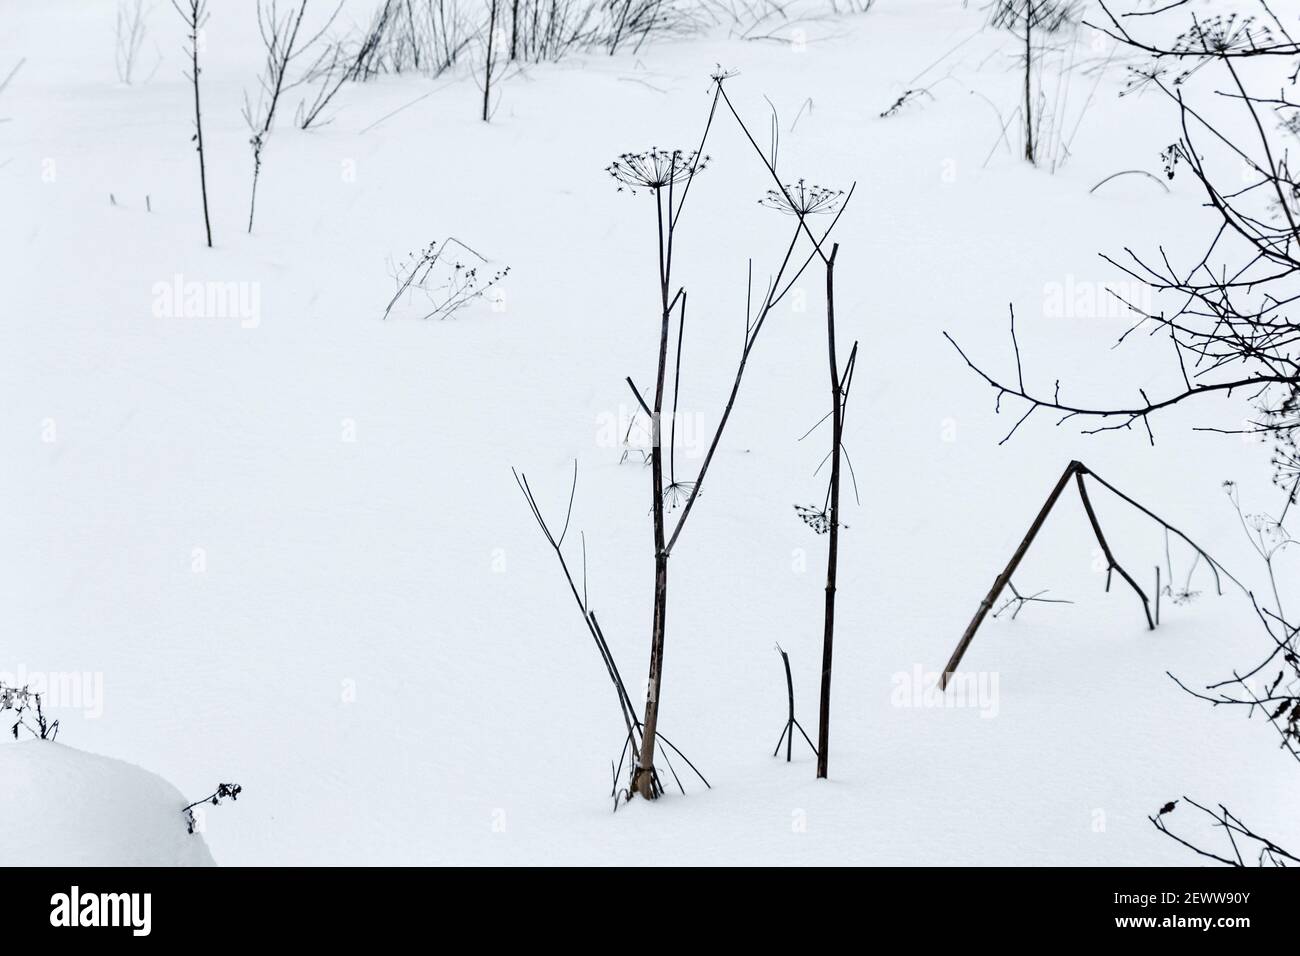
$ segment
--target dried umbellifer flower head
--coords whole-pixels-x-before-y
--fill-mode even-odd
[[[1265,419],[1275,438],[1273,460],[1275,484],[1287,492],[1289,502],[1295,503],[1300,492],[1300,417],[1300,388],[1296,388],[1276,409],[1266,410]]]
[[[826,510],[810,506],[803,506],[795,504],[794,508],[799,518],[817,534],[826,534],[830,529],[831,524],[829,515]]]
[[[844,191],[808,184],[801,178],[797,183],[785,186],[783,190],[769,190],[763,198],[759,200],[760,205],[802,218],[806,216],[832,212],[838,207],[844,195]]]
[[[710,161],[710,156],[701,156],[697,151],[667,150],[653,147],[644,152],[623,153],[606,168],[606,172],[619,183],[619,190],[628,189],[635,194],[637,189],[659,190],[669,185],[685,181],[704,169]]]

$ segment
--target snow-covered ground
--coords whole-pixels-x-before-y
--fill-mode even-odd
[[[1104,586],[1087,520],[1073,497],[1051,518],[1015,583],[1072,601],[986,622],[963,664],[984,692],[964,707],[938,706],[915,686],[938,670],[1065,464],[1076,457],[1186,530],[1245,578],[1256,570],[1219,482],[1235,477],[1249,507],[1271,507],[1267,446],[1190,430],[1193,424],[1237,425],[1247,409],[1230,401],[1161,417],[1154,448],[1138,430],[1091,437],[1037,416],[999,447],[1013,420],[940,335],[1013,375],[1006,305],[1013,301],[1027,378],[1096,399],[1177,385],[1166,342],[1111,348],[1127,319],[1080,302],[1118,274],[1097,255],[1129,248],[1195,255],[1211,223],[1190,181],[1123,177],[1089,194],[1111,172],[1158,167],[1176,118],[1156,96],[1119,98],[1121,70],[1079,76],[1067,96],[1072,158],[1054,173],[1029,167],[999,142],[999,119],[1018,102],[1010,41],[954,0],[881,0],[869,14],[778,27],[778,40],[744,40],[718,31],[613,57],[583,54],[506,79],[492,123],[479,122],[472,78],[389,77],[343,88],[333,123],[304,134],[284,115],[265,152],[254,234],[245,234],[251,161],[240,106],[261,65],[251,3],[215,3],[206,39],[202,92],[215,249],[204,248],[179,22],[165,4],[149,20],[163,62],[150,80],[126,87],[113,73],[113,4],[9,1],[0,6],[0,73],[27,57],[0,101],[0,262],[5,263],[0,326],[0,674],[81,675],[82,698],[56,707],[61,743],[156,769],[193,801],[224,779],[246,787],[239,801],[207,815],[206,839],[221,864],[570,863],[1193,864],[1188,852],[1154,831],[1145,817],[1177,795],[1224,803],[1280,840],[1298,834],[1293,773],[1264,729],[1189,699],[1164,672],[1200,685],[1257,656],[1263,638],[1244,599],[1195,577],[1196,601],[1162,607],[1162,627],[1148,633],[1134,595]],[[523,468],[549,517],[562,518],[573,459],[580,467],[573,523],[586,534],[591,600],[635,697],[648,655],[652,574],[647,472],[608,438],[634,407],[623,377],[650,382],[658,337],[651,200],[618,192],[602,168],[623,150],[696,145],[719,63],[739,108],[766,135],[769,98],[780,114],[782,175],[858,191],[838,226],[837,307],[842,341],[862,341],[846,439],[860,494],[842,538],[829,781],[816,782],[806,747],[791,766],[771,757],[787,706],[777,641],[792,655],[800,722],[815,732],[825,540],[806,529],[790,506],[821,499],[823,435],[797,442],[826,406],[822,296],[811,273],[763,331],[708,484],[673,560],[661,725],[714,785],[611,813],[610,768],[624,733],[608,678],[509,470]],[[696,468],[731,381],[742,330],[747,259],[760,279],[776,266],[790,221],[756,203],[771,183],[732,123],[719,117],[681,229],[676,267],[691,296],[678,467]],[[393,289],[386,261],[451,234],[511,269],[498,308],[481,301],[446,322],[380,317]],[[222,320],[159,316],[157,286],[177,280],[239,282],[257,308]],[[1098,491],[1096,504],[1116,552],[1148,585],[1165,553],[1160,531]],[[8,847],[46,800],[1,769],[0,847]],[[932,84],[932,96],[879,118],[907,87]],[[0,769],[40,748],[0,743]],[[1079,56],[1108,56],[1082,38]]]
[[[4,812],[4,858],[7,866],[44,866],[54,864],[84,866],[213,866],[213,860],[200,832],[188,833],[180,810],[188,803],[173,786],[158,776],[124,762],[95,755],[53,742],[32,740],[0,747],[0,805]]]

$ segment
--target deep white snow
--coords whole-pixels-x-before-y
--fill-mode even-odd
[[[1155,447],[1138,430],[1091,437],[1037,416],[999,447],[1014,420],[940,336],[945,329],[988,366],[1013,375],[1006,306],[1013,301],[1027,377],[1082,399],[1176,386],[1166,342],[1110,348],[1128,320],[1060,302],[1119,277],[1097,254],[1133,249],[1197,255],[1211,221],[1189,181],[1098,180],[1123,168],[1158,169],[1176,117],[1156,96],[1122,98],[1119,64],[1102,76],[1061,169],[1031,169],[999,142],[999,119],[1018,102],[1010,42],[955,0],[881,0],[869,14],[779,26],[777,40],[743,40],[724,30],[619,56],[581,55],[507,79],[492,123],[478,121],[471,77],[390,77],[343,89],[333,123],[304,134],[286,112],[265,153],[255,233],[245,234],[251,160],[239,107],[259,68],[252,3],[213,3],[202,76],[215,249],[204,248],[179,23],[165,4],[149,20],[163,60],[152,80],[125,87],[113,74],[113,4],[4,3],[0,68],[28,59],[0,100],[0,263],[5,264],[0,345],[0,673],[102,675],[102,707],[59,706],[60,741],[160,770],[192,801],[227,779],[246,793],[207,816],[206,839],[222,864],[565,863],[1192,864],[1189,853],[1155,832],[1145,817],[1179,794],[1225,804],[1281,841],[1297,835],[1293,773],[1264,729],[1189,699],[1164,673],[1202,684],[1256,658],[1264,638],[1243,598],[1195,576],[1196,601],[1162,608],[1162,627],[1149,634],[1135,596],[1104,581],[1078,500],[1064,499],[1015,581],[1072,601],[985,623],[964,664],[982,691],[964,707],[934,706],[913,675],[935,675],[1061,470],[1074,457],[1171,519],[1246,578],[1258,572],[1219,482],[1235,477],[1249,506],[1271,507],[1267,446],[1190,430],[1194,424],[1236,425],[1249,409],[1229,401],[1161,417]],[[825,545],[791,509],[821,498],[826,431],[797,442],[827,405],[821,281],[812,273],[764,330],[708,484],[673,556],[662,727],[714,784],[611,813],[610,768],[624,733],[611,686],[509,470],[523,468],[549,518],[562,520],[573,459],[580,463],[572,532],[586,531],[589,593],[635,697],[647,665],[652,577],[648,474],[609,439],[634,406],[623,377],[650,382],[658,335],[651,200],[618,192],[602,168],[621,151],[697,144],[717,64],[736,71],[728,90],[765,139],[769,98],[780,113],[782,175],[858,191],[837,232],[840,339],[862,343],[846,438],[860,494],[842,538],[829,781],[817,782],[806,747],[791,766],[771,757],[787,706],[777,641],[792,654],[800,721],[815,735]],[[683,222],[677,269],[691,292],[678,470],[696,468],[730,383],[742,330],[747,259],[761,285],[787,241],[789,221],[756,202],[772,184],[728,118],[720,115]],[[0,856],[66,862],[207,862],[203,841],[161,823],[180,795],[157,779],[62,746],[0,743]],[[511,268],[501,309],[481,301],[447,322],[379,318],[392,291],[386,260],[451,234]],[[257,313],[212,319],[158,316],[158,286],[176,278],[246,283]],[[1160,532],[1099,491],[1095,501],[1115,550],[1147,585],[1165,554]],[[1096,78],[1074,77],[1065,109],[1072,128]],[[878,114],[918,82],[934,92],[891,118]],[[1081,35],[1078,56],[1107,57]]]
[[[176,788],[159,776],[123,761],[92,754],[56,742],[30,740],[0,748],[0,805],[3,809],[3,855],[6,866],[214,866],[201,832],[188,833],[182,810],[188,803]]]

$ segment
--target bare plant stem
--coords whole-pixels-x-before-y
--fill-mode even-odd
[[[252,113],[249,113],[250,125],[254,125],[252,142],[254,163],[247,232],[251,234],[253,228],[257,188],[262,164],[262,153],[271,130],[289,66],[295,55],[295,46],[307,4],[306,0],[302,0],[296,15],[291,21],[279,22],[273,5],[270,13],[271,23],[262,23],[262,12],[259,6],[259,22],[267,54],[267,75],[263,81],[269,90],[269,100],[260,128],[256,127]]]
[[[180,15],[189,31],[189,50],[191,65],[189,76],[192,82],[194,99],[195,140],[199,161],[201,192],[207,246],[211,248],[213,244],[212,240],[206,183],[206,174],[200,99],[199,32],[207,17],[205,6],[206,0],[188,0],[187,7],[183,10],[177,0],[173,0],[173,5]]]
[[[1026,0],[1025,27],[1025,71],[1024,75],[1025,143],[1025,159],[1032,164],[1036,164],[1034,137],[1032,99],[1032,73],[1033,51],[1031,38],[1034,15],[1033,0]]]
[[[668,563],[665,535],[662,434],[661,419],[665,387],[673,303],[669,298],[673,225],[672,184],[667,185],[668,220],[666,224],[664,210],[665,188],[655,188],[659,244],[659,281],[661,300],[661,323],[656,382],[651,419],[652,439],[651,459],[652,507],[655,571],[651,654],[644,724],[643,744],[638,765],[632,780],[632,789],[643,797],[652,798],[653,763],[665,640]]]
[[[1020,544],[980,605],[953,652],[941,678],[941,689],[945,689],[951,676],[955,671],[985,617],[992,608],[998,596],[1007,585],[1067,484],[1081,466],[1078,461],[1071,461],[1057,481]]]
[[[829,742],[830,706],[839,528],[840,475],[843,428],[843,396],[836,350],[834,302],[834,265],[839,246],[835,243],[825,263],[828,359],[832,404],[832,438],[827,569],[819,715],[817,779],[827,778]]]
[[[1218,588],[1221,572],[1249,594],[1247,590],[1214,559],[1198,545],[1175,527],[1098,476],[1082,463],[1076,460],[1070,462],[1051,491],[1022,541],[980,605],[953,652],[942,674],[940,688],[945,689],[985,617],[1004,588],[1008,586],[1010,580],[1071,478],[1075,479],[1088,520],[1108,562],[1107,590],[1111,572],[1117,571],[1141,598],[1149,630],[1155,628],[1148,599],[1131,575],[1116,561],[1102,532],[1083,479],[1089,477],[1169,532],[1185,541],[1210,566]]]
[[[776,648],[782,657],[787,686],[788,704],[788,717],[781,736],[773,753],[774,758],[779,752],[782,742],[786,742],[786,763],[792,762],[793,733],[797,728],[816,756],[817,749],[795,716],[794,692],[792,674],[788,653],[778,644]]]
[[[490,94],[493,71],[495,66],[493,53],[494,49],[496,24],[498,12],[498,0],[491,0],[489,23],[485,43],[485,61],[482,112],[482,121],[488,122],[490,117]]]
[[[1107,575],[1107,590],[1109,590],[1111,572],[1117,571],[1139,596],[1142,602],[1149,630],[1154,630],[1156,625],[1152,617],[1148,598],[1133,578],[1116,560],[1103,533],[1085,486],[1083,478],[1084,472],[1076,469],[1075,478],[1079,494],[1095,536],[1108,562]]]

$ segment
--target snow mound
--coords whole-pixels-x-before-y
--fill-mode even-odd
[[[176,788],[157,775],[126,762],[80,751],[54,742],[32,740],[0,747],[0,852],[8,864],[22,866],[211,866],[216,865],[200,833],[188,834],[181,810],[187,802]]]

